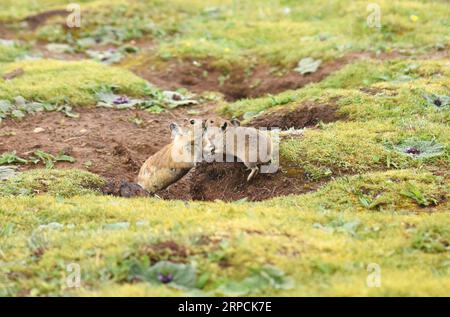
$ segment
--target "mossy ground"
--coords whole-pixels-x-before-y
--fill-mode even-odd
[[[0,65],[0,73],[7,73],[19,68],[24,70],[23,75],[8,81],[0,79],[0,99],[12,100],[16,96],[22,96],[28,100],[47,102],[61,104],[68,103],[81,106],[96,104],[95,93],[104,87],[116,86],[122,93],[137,96],[142,95],[147,84],[146,81],[125,70],[113,67],[108,67],[92,61],[76,61],[72,62],[51,60],[39,60],[37,61],[22,61]]]
[[[37,170],[25,172],[0,184],[0,296],[72,295],[113,296],[144,295],[164,296],[197,295],[232,295],[243,289],[223,288],[231,283],[237,284],[265,265],[274,265],[295,282],[289,289],[264,288],[244,295],[295,296],[448,296],[450,287],[449,242],[450,238],[449,197],[450,132],[449,125],[449,107],[438,107],[426,101],[426,94],[449,95],[449,59],[443,55],[434,61],[425,56],[448,47],[449,29],[446,1],[378,1],[382,10],[382,29],[369,28],[366,23],[367,1],[209,1],[191,0],[151,1],[82,1],[84,28],[70,31],[59,26],[63,17],[53,17],[21,37],[31,43],[35,40],[76,44],[78,40],[96,34],[112,37],[116,46],[136,38],[152,41],[153,47],[127,59],[120,67],[107,66],[91,61],[24,60],[28,45],[0,45],[0,75],[22,68],[25,74],[11,80],[0,79],[0,99],[11,100],[19,94],[28,100],[84,106],[95,105],[95,91],[104,86],[118,86],[122,93],[138,97],[144,93],[146,81],[124,69],[132,65],[156,63],[161,67],[173,60],[208,60],[227,71],[237,65],[250,71],[255,64],[270,64],[276,73],[293,68],[299,59],[309,56],[329,61],[351,52],[363,51],[388,56],[390,52],[401,52],[411,57],[360,60],[352,63],[318,83],[277,95],[222,104],[219,110],[226,117],[247,117],[246,123],[251,124],[255,116],[294,110],[304,103],[334,105],[346,119],[306,129],[301,137],[284,137],[280,150],[283,166],[292,174],[304,174],[312,180],[325,183],[317,192],[276,198],[262,202],[200,202],[166,201],[150,198],[124,199],[99,195],[105,180],[94,174],[76,170]],[[132,263],[153,264],[163,260],[192,264],[202,282],[197,288],[186,290],[131,279]],[[0,19],[13,29],[21,27],[19,21],[30,15],[65,7],[65,1],[3,1]],[[397,150],[407,140],[437,142],[440,152],[431,158],[417,158]],[[66,268],[73,262],[81,267],[81,288],[69,288],[65,280],[72,274]],[[369,287],[366,280],[371,277],[371,263],[381,268],[381,287]]]
[[[448,202],[440,202],[438,209],[422,208],[404,194],[408,183],[414,183],[425,196],[438,198],[445,190],[442,181],[428,173],[410,170],[396,172],[378,173],[335,181],[316,193],[300,196],[282,198],[259,203],[205,203],[173,201],[162,201],[154,199],[122,199],[94,196],[86,196],[62,199],[49,196],[0,198],[2,272],[5,276],[3,294],[58,295],[181,295],[187,292],[145,283],[129,283],[126,279],[130,269],[127,259],[134,257],[143,262],[146,256],[155,261],[167,259],[195,264],[199,275],[207,272],[208,280],[199,291],[207,294],[220,294],[220,284],[245,278],[249,269],[269,264],[276,266],[296,281],[293,289],[275,292],[270,288],[262,291],[262,295],[375,295],[380,296],[403,295],[445,295],[449,281],[448,260],[449,219],[447,214]],[[67,289],[65,279],[69,273],[65,268],[71,262],[82,266],[82,289]],[[377,263],[382,269],[382,285],[379,289],[366,287],[368,263]],[[365,195],[376,195],[383,202],[373,209],[367,208],[357,200],[363,186]],[[151,247],[168,241],[177,248],[158,249]],[[105,225],[128,222],[129,228],[110,228]],[[56,228],[50,223],[59,223]]]
[[[0,196],[30,196],[47,193],[46,194],[63,197],[71,197],[77,195],[82,195],[100,193],[101,189],[105,184],[105,181],[100,177],[91,173],[79,170],[61,170],[37,169],[25,173],[21,173],[3,182],[0,191]]]

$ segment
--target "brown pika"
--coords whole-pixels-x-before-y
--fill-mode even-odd
[[[203,134],[203,154],[206,161],[210,162],[214,160],[219,161],[223,160],[223,155],[227,155],[227,162],[230,158],[237,158],[238,161],[243,162],[246,167],[251,171],[246,181],[250,181],[259,171],[259,166],[270,162],[272,157],[272,141],[269,135],[265,132],[249,127],[241,127],[238,120],[233,119],[229,122],[225,121],[217,123],[209,119],[205,125],[205,130]]]
[[[190,119],[187,127],[182,128],[176,123],[171,123],[169,127],[172,134],[172,142],[147,159],[141,168],[136,182],[143,188],[151,193],[154,193],[159,190],[164,189],[177,181],[190,171],[190,169],[196,165],[196,163],[201,161],[203,124],[202,120]]]

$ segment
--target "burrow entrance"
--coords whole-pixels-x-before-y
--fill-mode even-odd
[[[54,154],[63,152],[75,158],[75,163],[58,163],[56,168],[76,168],[86,170],[102,176],[111,182],[104,192],[117,195],[130,196],[143,194],[132,185],[121,194],[119,187],[122,182],[133,183],[143,162],[170,141],[169,123],[174,122],[184,123],[190,116],[187,109],[177,109],[158,115],[139,110],[115,110],[100,108],[78,108],[79,118],[68,118],[58,112],[40,113],[20,121],[7,120],[0,125],[0,153],[16,151],[19,156],[26,157],[38,149]],[[246,181],[249,171],[240,163],[214,163],[212,164],[202,164],[194,168],[180,181],[157,193],[159,197],[166,199],[201,200],[219,200],[230,201],[244,198],[250,201],[261,200],[284,195],[302,193],[316,189],[320,184],[312,182],[302,176],[292,176],[282,170],[274,174],[260,174],[250,182]],[[329,111],[318,111],[310,104],[307,108],[302,108],[305,113],[297,123],[290,122],[296,126],[313,123],[317,120],[330,121],[332,117]],[[198,106],[199,117],[219,119],[214,111],[214,105]],[[44,166],[22,165],[19,170],[25,170]],[[304,119],[309,113],[313,113],[314,121]],[[44,129],[38,133],[33,132]],[[322,112],[324,117],[319,116]]]

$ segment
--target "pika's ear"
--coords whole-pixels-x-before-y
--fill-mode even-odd
[[[238,119],[234,118],[231,120],[231,124],[235,127],[239,127],[240,125],[240,121]]]
[[[172,138],[176,136],[177,135],[183,134],[182,133],[181,128],[179,127],[177,123],[171,123],[169,126],[170,129],[172,134]]]
[[[221,127],[222,131],[225,131],[228,125],[228,123],[226,122],[224,122]]]

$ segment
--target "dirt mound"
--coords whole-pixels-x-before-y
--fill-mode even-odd
[[[131,70],[158,86],[167,89],[176,89],[180,87],[184,87],[191,91],[199,93],[206,91],[218,91],[224,94],[227,100],[232,101],[244,98],[250,98],[259,97],[269,93],[274,94],[282,92],[289,89],[295,89],[300,88],[309,83],[318,82],[331,73],[338,70],[351,61],[360,57],[355,54],[322,64],[315,73],[303,75],[292,70],[282,75],[275,74],[272,67],[265,65],[259,65],[250,72],[246,71],[243,67],[238,65],[227,72],[213,66],[210,61],[203,61],[200,63],[192,61],[176,61],[170,62],[160,69],[155,69],[145,66],[133,67]]]
[[[334,104],[316,104],[311,102],[307,102],[299,106],[291,111],[285,110],[264,114],[251,121],[251,126],[273,128],[277,127],[283,130],[291,128],[299,129],[316,125],[319,122],[330,123],[345,118],[345,116],[337,112],[337,106]]]

